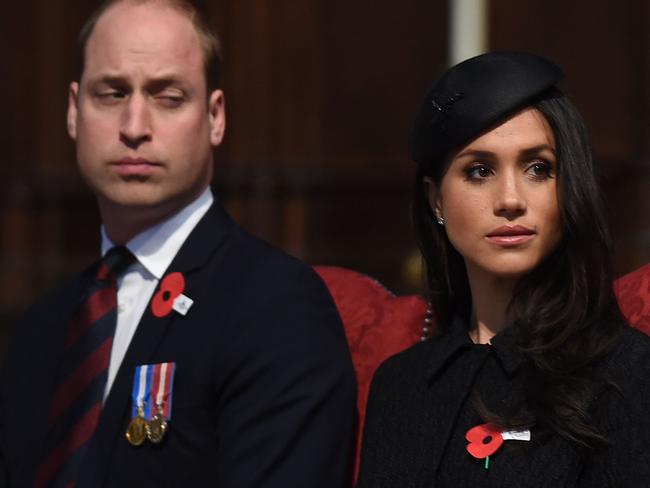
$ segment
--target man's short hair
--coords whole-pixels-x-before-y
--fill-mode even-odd
[[[136,5],[155,2],[166,4],[183,14],[192,22],[198,36],[203,53],[204,70],[205,74],[208,94],[219,87],[221,66],[221,44],[216,33],[209,25],[205,16],[198,7],[188,0],[106,0],[94,11],[84,24],[79,35],[79,80],[83,74],[85,63],[85,50],[89,39],[100,17],[112,6],[121,2],[128,2]]]

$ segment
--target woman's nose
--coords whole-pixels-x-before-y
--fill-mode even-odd
[[[515,174],[506,173],[500,176],[497,184],[494,188],[495,193],[494,198],[494,211],[495,215],[502,216],[508,219],[512,219],[518,217],[526,212],[526,200],[522,186],[522,182],[518,181]]]

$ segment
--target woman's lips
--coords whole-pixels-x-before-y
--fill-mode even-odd
[[[517,225],[518,226],[501,226],[489,232],[486,236],[486,240],[493,244],[501,246],[515,246],[523,244],[534,238],[536,234],[535,231],[526,227]]]
[[[135,176],[144,177],[149,176],[155,172],[161,165],[158,163],[142,158],[125,158],[110,163],[111,169],[121,176]]]

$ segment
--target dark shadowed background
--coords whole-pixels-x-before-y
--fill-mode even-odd
[[[427,87],[447,65],[448,2],[440,0],[211,0],[202,2],[223,40],[225,60],[223,86],[226,95],[228,124],[225,144],[217,150],[214,186],[217,195],[240,225],[312,264],[337,264],[366,272],[400,293],[413,292],[418,284],[404,272],[415,250],[408,214],[413,165],[408,158],[413,117]],[[23,0],[4,3],[0,20],[1,85],[4,103],[0,118],[0,134],[3,159],[0,198],[0,348],[12,321],[36,296],[88,265],[98,256],[99,222],[93,198],[76,171],[73,145],[64,131],[68,81],[76,77],[76,36],[83,21],[99,2],[84,0]],[[647,0],[491,0],[489,8],[489,49],[525,50],[549,57],[563,67],[567,77],[562,86],[584,115],[590,128],[616,246],[615,263],[619,276],[650,261],[650,4]]]

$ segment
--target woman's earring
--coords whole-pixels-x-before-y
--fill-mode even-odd
[[[446,222],[444,218],[442,217],[437,217],[436,221],[438,225],[444,226]]]

